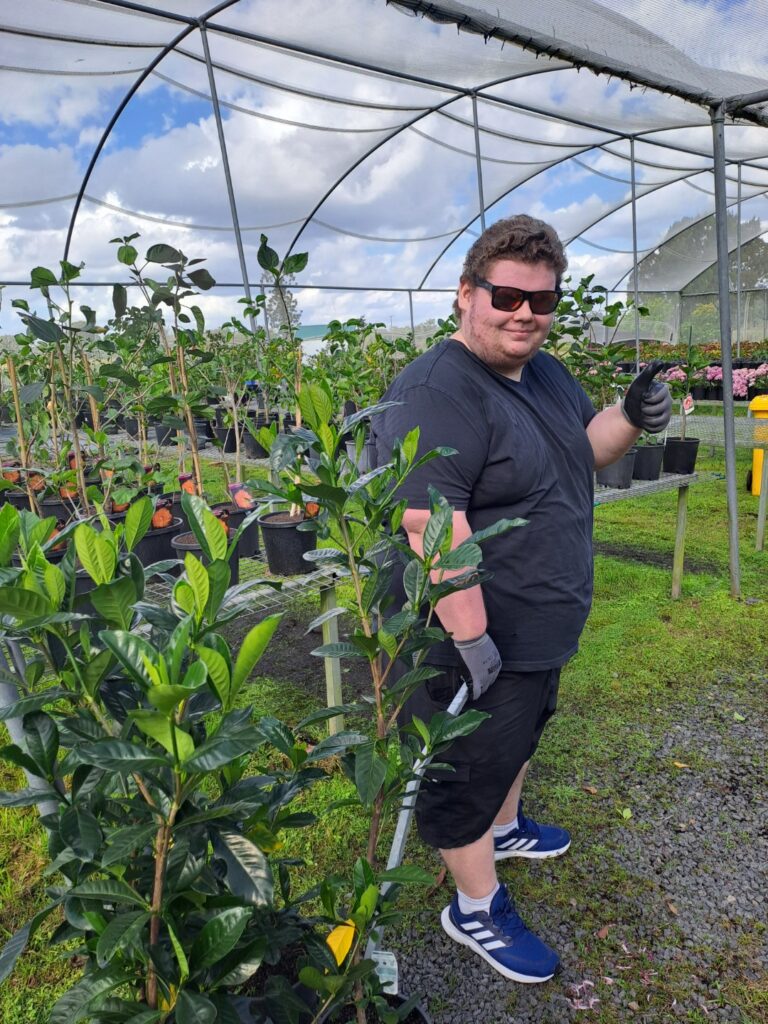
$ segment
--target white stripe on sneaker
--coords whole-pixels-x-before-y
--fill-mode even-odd
[[[484,947],[486,951],[490,951],[495,949],[504,947],[505,943],[501,941],[497,940],[490,943],[485,943]]]
[[[461,923],[461,927],[465,930],[470,932],[480,928],[483,928],[484,926],[481,922],[477,921],[470,921],[472,922]]]

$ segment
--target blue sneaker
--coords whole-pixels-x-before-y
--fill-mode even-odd
[[[490,913],[480,912],[464,915],[459,909],[458,894],[441,913],[441,925],[451,938],[475,951],[497,971],[511,980],[523,983],[539,983],[551,980],[559,963],[558,955],[527,928],[517,913],[504,885],[500,885],[491,905]]]
[[[569,833],[565,830],[558,827],[538,824],[534,821],[525,817],[520,802],[517,818],[517,825],[501,836],[494,836],[494,851],[495,861],[511,857],[521,857],[541,859],[559,856],[569,848],[571,841]]]

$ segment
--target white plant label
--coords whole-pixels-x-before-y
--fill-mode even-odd
[[[399,989],[398,978],[398,967],[397,960],[394,954],[389,951],[376,950],[371,953],[371,957],[376,964],[376,972],[382,984],[384,992],[390,994],[397,994]]]

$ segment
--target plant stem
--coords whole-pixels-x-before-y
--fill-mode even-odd
[[[83,511],[87,516],[90,511],[86,490],[85,475],[78,429],[76,419],[77,414],[73,404],[70,379],[67,375],[63,354],[61,347],[57,346],[57,352],[60,371],[62,375],[62,385],[73,441],[78,491],[83,505]]]
[[[183,396],[184,414],[188,433],[193,467],[197,488],[197,492],[201,497],[203,494],[203,480],[197,440],[191,408],[188,401],[188,384],[184,348],[177,331],[176,340],[176,354]]]
[[[13,397],[18,436],[20,457],[29,504],[32,512],[39,515],[39,512],[29,478],[28,467],[28,452],[25,437],[18,385],[13,357],[8,354],[7,365]]]

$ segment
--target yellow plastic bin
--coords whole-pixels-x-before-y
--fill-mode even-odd
[[[760,488],[764,453],[763,449],[755,448],[753,452],[751,483],[751,492],[753,496],[760,496]],[[749,404],[749,415],[757,419],[768,420],[768,394],[756,396]],[[768,441],[768,423],[764,426],[756,427],[756,438]]]

